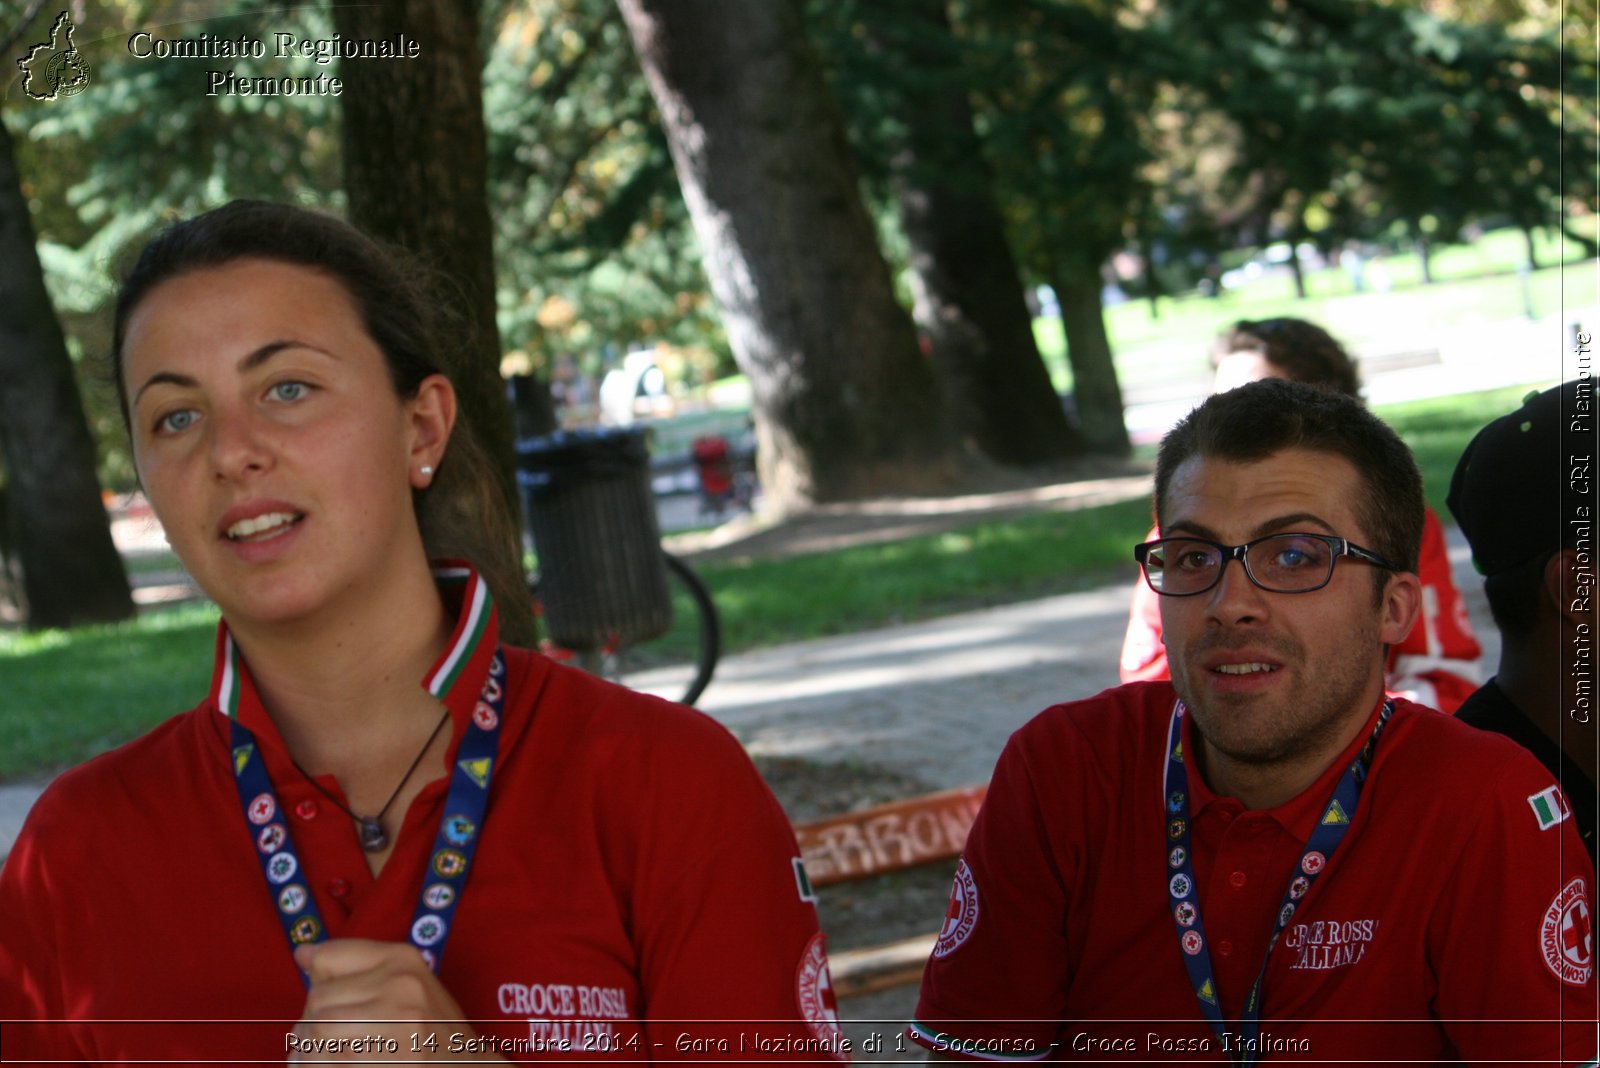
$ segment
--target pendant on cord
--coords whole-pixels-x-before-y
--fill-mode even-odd
[[[388,844],[387,836],[378,818],[374,817],[358,817],[360,827],[359,834],[360,843],[363,850],[369,853],[381,852]]]

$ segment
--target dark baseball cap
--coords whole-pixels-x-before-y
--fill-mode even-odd
[[[1593,383],[1584,379],[1526,395],[1520,408],[1485,425],[1469,443],[1455,468],[1446,504],[1471,546],[1475,568],[1488,578],[1573,544],[1577,528],[1572,521],[1583,515],[1574,509],[1593,502],[1592,467],[1594,456]],[[1581,456],[1585,469],[1577,479],[1566,461],[1568,455]]]

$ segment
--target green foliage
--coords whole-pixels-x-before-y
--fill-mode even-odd
[[[47,104],[24,100],[6,113],[17,134],[18,160],[51,296],[68,335],[91,428],[100,446],[102,483],[123,490],[134,484],[113,385],[102,358],[109,350],[108,321],[118,257],[164,222],[240,197],[288,199],[339,206],[337,110],[334,98],[314,96],[207,96],[206,71],[233,68],[240,76],[306,74],[337,69],[304,61],[267,58],[220,59],[138,58],[127,47],[132,34],[145,31],[157,38],[200,36],[270,38],[276,31],[323,39],[331,34],[325,12],[313,6],[263,7],[235,0],[196,4],[143,4],[102,0],[74,8],[75,42],[94,70],[89,88],[72,98]]]
[[[1580,50],[1563,51],[1551,23],[1520,24],[1516,33],[1503,22],[1446,19],[1435,8],[1357,0],[1302,0],[1285,4],[1231,0],[1176,0],[1162,6],[1154,28],[1163,37],[1188,42],[1170,76],[1199,92],[1194,104],[1223,116],[1237,131],[1234,159],[1219,180],[1234,243],[1261,244],[1281,235],[1333,248],[1348,240],[1454,240],[1470,220],[1498,217],[1528,229],[1560,220],[1565,198],[1594,201],[1593,172],[1561,167],[1561,156],[1594,157],[1593,108],[1562,92],[1562,84],[1593,84],[1593,68]]]
[[[962,30],[983,49],[989,74],[978,90],[980,121],[999,176],[999,193],[1009,215],[1018,256],[1041,281],[1095,276],[1112,252],[1135,241],[1140,224],[1148,218],[1153,193],[1143,174],[1153,155],[1145,126],[1158,90],[1148,58],[1157,45],[1129,15],[1127,5],[1117,1],[1011,4],[1000,0],[970,0]]]
[[[547,372],[559,354],[570,355],[587,374],[597,375],[634,345],[664,341],[706,352],[703,362],[731,364],[697,256],[696,246],[652,101],[614,4],[607,0],[536,0],[505,11],[485,67],[485,107],[489,133],[492,211],[496,219],[501,333],[507,348],[521,353],[527,369]]]
[[[955,75],[968,91],[1018,258],[1034,282],[1063,269],[1092,273],[1121,249],[1140,251],[1160,286],[1181,292],[1227,250],[1289,236],[1333,248],[1350,239],[1390,250],[1423,237],[1439,248],[1491,220],[1535,231],[1596,206],[1595,105],[1578,87],[1594,84],[1592,7],[1541,0],[1216,0],[956,0],[948,5],[954,34],[929,33],[927,19],[903,17],[931,0],[809,0],[810,31],[846,115],[890,263],[907,259],[884,181],[907,115]],[[688,349],[687,365],[729,371],[731,362],[652,102],[612,0],[497,0],[483,7],[484,73],[502,336],[520,368],[546,372],[564,355],[594,376],[634,344],[667,341]],[[327,5],[290,2],[263,7],[240,0],[84,0],[72,9],[95,78],[85,93],[49,106],[6,99],[52,296],[68,330],[108,486],[132,485],[113,393],[101,373],[112,257],[162,221],[245,195],[341,207],[338,100],[328,97],[206,97],[203,72],[224,65],[244,75],[338,71],[304,61],[135,59],[125,45],[135,30],[170,37],[332,33]]]

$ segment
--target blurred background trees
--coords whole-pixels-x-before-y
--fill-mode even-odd
[[[1220,292],[1227,267],[1280,247],[1304,290],[1302,256],[1347,264],[1358,287],[1372,256],[1415,249],[1427,272],[1435,251],[1495,225],[1525,233],[1528,267],[1538,266],[1535,235],[1558,231],[1593,256],[1596,195],[1593,6],[1529,0],[706,0],[495,0],[434,6],[394,0],[358,12],[311,2],[257,8],[237,0],[79,0],[70,7],[94,80],[82,94],[50,102],[26,99],[9,73],[0,110],[15,151],[15,190],[0,191],[1,233],[31,233],[97,450],[88,476],[112,491],[134,487],[114,394],[101,371],[114,254],[164,222],[242,196],[292,200],[341,212],[448,269],[472,307],[471,404],[504,455],[510,423],[498,373],[534,383],[523,432],[552,425],[545,387],[568,402],[636,346],[658,345],[689,392],[739,373],[747,380],[770,491],[788,507],[989,477],[993,464],[1025,468],[1129,451],[1121,387],[1103,313],[1108,292],[1162,302]],[[423,39],[427,62],[135,59],[127,36],[383,36],[403,28]],[[13,430],[56,354],[7,342],[0,387],[9,574],[26,575],[16,502],[26,486],[84,480],[89,454],[20,446]],[[204,71],[221,63],[246,76],[339,73],[345,96],[205,96]],[[7,60],[47,34],[57,8],[0,1]],[[1066,340],[1066,373],[1052,382],[1034,337],[1053,316]],[[11,257],[2,268],[9,309],[27,268]]]

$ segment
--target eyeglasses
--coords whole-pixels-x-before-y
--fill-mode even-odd
[[[1323,588],[1331,579],[1336,559],[1345,555],[1392,571],[1404,570],[1378,554],[1336,536],[1308,533],[1282,533],[1259,538],[1241,545],[1229,546],[1205,539],[1181,537],[1161,539],[1135,546],[1134,553],[1149,586],[1161,596],[1189,596],[1204,593],[1217,585],[1229,560],[1240,560],[1250,581],[1263,590],[1280,593],[1307,593]]]

